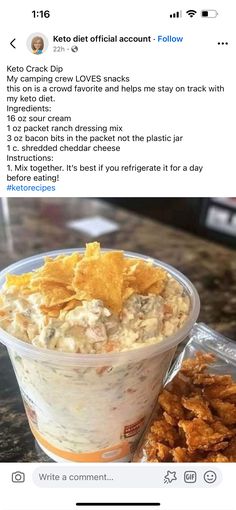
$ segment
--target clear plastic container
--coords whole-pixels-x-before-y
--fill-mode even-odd
[[[37,348],[12,336],[0,328],[0,341],[7,347],[16,375],[32,432],[40,446],[53,460],[71,462],[114,462],[129,461],[156,403],[157,396],[178,344],[186,339],[198,316],[200,307],[200,301],[196,290],[189,280],[174,268],[152,258],[154,264],[167,270],[184,288],[190,299],[190,313],[182,328],[173,335],[159,343],[130,351],[93,354],[65,353]],[[34,270],[41,266],[45,256],[55,257],[60,254],[68,254],[82,249],[72,249],[48,252],[22,260],[8,267],[0,273],[0,288],[4,285],[6,273],[20,274]],[[125,252],[125,256],[150,260],[150,258],[133,252]]]

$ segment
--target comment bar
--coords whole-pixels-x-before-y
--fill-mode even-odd
[[[76,488],[81,487],[131,487],[138,488],[142,486],[144,488],[161,488],[165,487],[172,488],[192,488],[190,487],[212,488],[218,485],[222,482],[222,475],[220,470],[213,465],[209,464],[205,465],[189,465],[183,464],[172,467],[155,464],[155,470],[152,465],[144,464],[135,464],[131,465],[120,463],[118,464],[110,464],[102,467],[97,464],[75,465],[41,466],[35,469],[33,473],[33,483],[39,487],[59,488],[60,487]]]

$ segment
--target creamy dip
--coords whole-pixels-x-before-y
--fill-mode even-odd
[[[121,312],[117,315],[105,306],[101,300],[82,301],[80,305],[69,311],[61,310],[59,316],[55,318],[46,316],[41,310],[42,298],[39,293],[28,295],[21,294],[21,290],[14,285],[3,290],[1,295],[2,303],[0,307],[0,323],[1,327],[17,338],[33,344],[37,347],[67,352],[82,353],[97,353],[115,351],[123,351],[135,349],[159,342],[177,331],[184,324],[189,312],[189,299],[180,283],[169,275],[162,295],[144,295],[134,294],[124,302]]]

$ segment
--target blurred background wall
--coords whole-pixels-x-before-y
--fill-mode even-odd
[[[236,247],[236,198],[110,198],[105,200],[109,202],[157,220],[169,225],[177,227],[205,238],[214,240],[218,242],[232,247]]]

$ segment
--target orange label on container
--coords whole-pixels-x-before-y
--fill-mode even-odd
[[[29,421],[30,427],[33,434],[40,444],[44,447],[50,452],[57,456],[69,461],[76,462],[113,462],[122,459],[126,457],[130,454],[130,449],[129,445],[127,441],[120,442],[120,443],[98,451],[82,453],[76,453],[62,450],[54,446],[45,439],[41,434],[34,426],[30,420]]]
[[[126,425],[124,428],[124,438],[127,438],[132,437],[138,434],[143,426],[145,418],[144,416],[143,418],[132,424]]]

